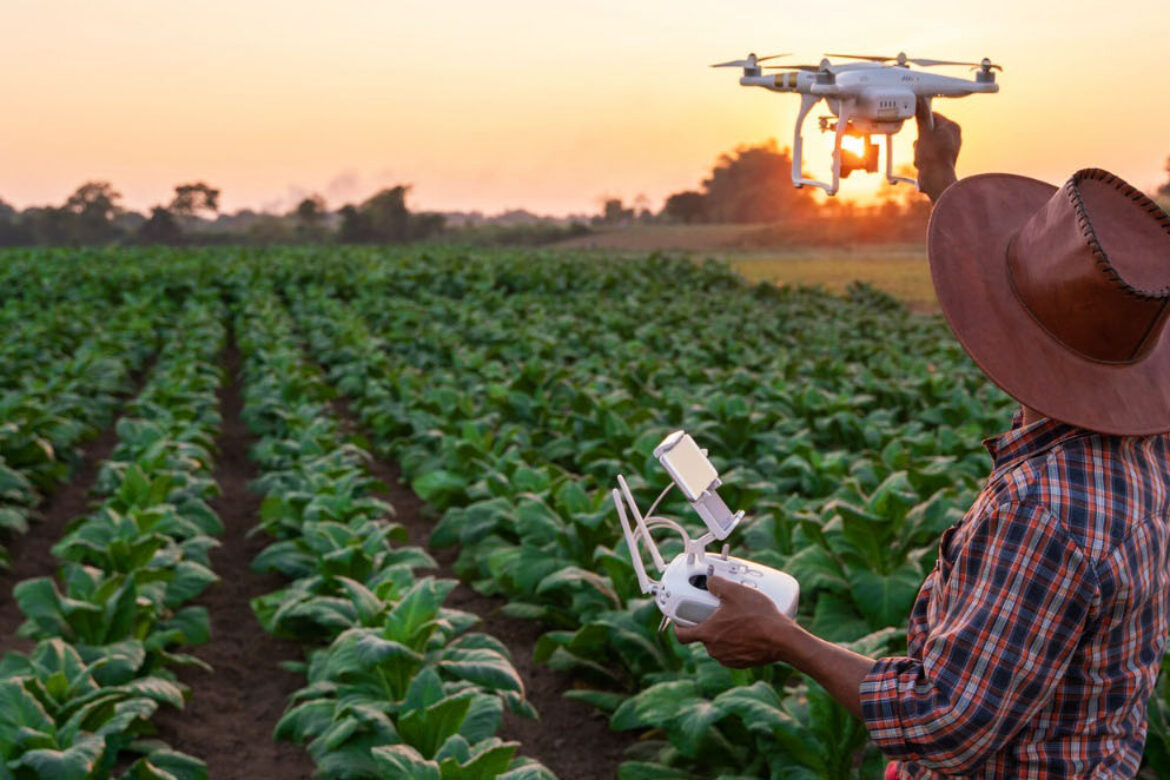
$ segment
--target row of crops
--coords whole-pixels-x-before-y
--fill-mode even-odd
[[[513,757],[519,745],[495,737],[504,707],[532,717],[520,680],[500,640],[471,630],[479,618],[442,605],[456,582],[417,576],[416,569],[435,567],[432,558],[416,547],[394,547],[405,535],[401,527],[384,520],[392,508],[371,495],[375,483],[364,467],[370,454],[344,439],[327,403],[331,393],[303,355],[286,312],[273,295],[255,287],[246,291],[235,326],[245,358],[246,418],[260,439],[253,452],[264,472],[255,487],[266,495],[260,527],[275,540],[253,561],[256,571],[276,571],[288,577],[290,585],[253,603],[256,614],[268,631],[316,645],[302,669],[307,679],[276,729],[276,737],[307,745],[322,775],[347,778],[424,777],[535,779],[551,776],[535,762]]]
[[[0,664],[0,756],[5,761],[1,776],[79,778],[120,774],[136,778],[198,778],[207,776],[201,760],[174,751],[155,738],[150,719],[160,706],[182,707],[190,691],[176,680],[175,667],[201,663],[184,649],[209,639],[209,620],[205,608],[188,604],[217,579],[208,566],[208,554],[222,528],[206,502],[218,490],[209,475],[218,423],[216,391],[222,376],[215,362],[225,339],[222,311],[216,301],[195,301],[172,312],[171,322],[163,328],[161,351],[146,383],[117,425],[118,443],[101,468],[94,490],[103,500],[91,514],[75,519],[52,551],[61,564],[58,574],[18,582],[12,594],[27,620],[18,633],[37,642],[28,654],[9,652]],[[131,762],[125,754],[141,756]]]
[[[670,430],[685,428],[710,451],[731,506],[750,514],[732,539],[733,550],[792,573],[802,584],[801,622],[820,635],[874,655],[904,650],[906,615],[944,531],[980,490],[991,463],[979,442],[1008,424],[1012,403],[983,379],[937,319],[909,315],[899,304],[862,286],[841,299],[816,291],[750,287],[718,265],[657,257],[609,260],[504,252],[473,255],[379,250],[15,253],[0,264],[0,321],[27,325],[28,344],[58,344],[51,367],[42,366],[39,347],[5,345],[22,371],[4,369],[4,404],[16,398],[58,403],[54,392],[35,396],[35,378],[60,369],[89,345],[107,372],[71,369],[97,407],[71,441],[4,418],[0,478],[41,491],[65,475],[71,450],[109,418],[131,374],[161,345],[145,390],[169,382],[175,395],[119,423],[120,438],[141,443],[133,458],[120,446],[98,482],[106,502],[59,545],[63,585],[35,586],[62,610],[100,597],[104,606],[129,581],[138,593],[131,630],[120,613],[84,611],[77,626],[31,613],[28,633],[43,643],[22,662],[6,661],[3,679],[36,699],[36,665],[72,650],[81,665],[100,661],[119,642],[138,641],[144,651],[132,677],[89,676],[99,685],[121,690],[117,695],[179,705],[188,693],[169,670],[186,659],[178,648],[206,638],[206,616],[186,605],[213,577],[205,565],[216,522],[204,503],[212,452],[213,414],[168,416],[192,398],[194,375],[205,376],[229,329],[244,357],[245,421],[258,438],[252,456],[262,473],[253,488],[265,497],[255,524],[272,541],[253,563],[257,572],[278,572],[288,585],[253,601],[265,631],[303,643],[303,683],[273,736],[305,745],[323,777],[531,778],[552,776],[522,746],[496,737],[503,711],[535,716],[499,638],[475,631],[476,616],[442,606],[454,583],[427,576],[428,551],[409,546],[365,465],[375,455],[398,463],[416,493],[434,509],[433,547],[457,546],[456,573],[478,591],[506,599],[509,616],[541,622],[538,661],[571,674],[579,682],[566,696],[582,700],[632,734],[622,778],[874,777],[884,763],[862,726],[814,683],[784,665],[731,671],[708,659],[701,646],[681,646],[640,591],[607,494],[623,472],[643,504],[668,480],[652,456],[653,446]],[[194,777],[198,763],[150,741],[146,715],[112,738],[84,724],[60,731],[43,748],[63,755],[70,739],[104,740],[91,765],[101,777],[130,765],[119,752],[141,750],[135,770]],[[1150,769],[1170,772],[1167,697],[1154,700],[1147,756]],[[35,483],[26,462],[10,455],[41,436],[65,465]],[[361,446],[343,433],[331,402],[339,393],[348,399],[365,436]],[[20,527],[36,504],[37,493],[3,490],[0,513],[14,507]],[[5,737],[0,713],[0,752],[12,766],[43,746]],[[181,353],[208,370],[180,376],[168,368]],[[662,511],[693,526],[688,505],[677,500]],[[82,421],[74,406],[55,412],[62,420]],[[74,538],[91,521],[103,531]]]
[[[0,331],[6,335],[0,346],[0,529],[10,534],[27,532],[29,519],[46,492],[65,480],[77,463],[81,446],[109,423],[120,396],[130,386],[132,373],[141,368],[155,347],[153,329],[162,310],[151,300],[67,302],[47,308],[42,301],[32,298],[12,301],[0,309]],[[7,552],[0,547],[0,567],[8,564]]]

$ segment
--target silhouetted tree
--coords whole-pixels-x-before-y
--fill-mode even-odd
[[[409,187],[399,185],[392,188],[383,189],[363,203],[362,208],[370,217],[372,227],[379,240],[389,242],[403,242],[409,237],[409,211],[406,205],[406,195]]]
[[[299,223],[308,227],[315,227],[321,223],[325,214],[325,201],[320,195],[315,194],[303,199],[295,208],[294,213]]]
[[[445,218],[440,214],[427,213],[415,215],[410,212],[406,204],[406,197],[410,187],[399,185],[379,191],[359,206],[348,205],[339,210],[342,219],[337,238],[344,243],[398,243],[425,238],[442,231],[445,225]]]
[[[343,243],[366,243],[374,240],[374,233],[372,227],[372,222],[368,214],[351,204],[346,204],[340,211],[341,221],[338,232],[338,240]]]
[[[791,183],[791,155],[788,149],[779,150],[774,139],[762,145],[739,147],[731,153],[721,155],[709,178],[703,181],[706,198],[706,213],[709,221],[739,223],[770,222],[805,213],[816,206],[809,189],[796,190]]]
[[[672,194],[665,202],[663,212],[666,216],[673,220],[688,224],[705,221],[706,217],[706,197],[703,193],[692,190]]]
[[[1168,176],[1168,180],[1158,189],[1158,195],[1166,198],[1170,198],[1170,158],[1168,156],[1165,167],[1165,171]]]
[[[19,219],[19,215],[16,209],[0,199],[0,246],[20,246],[30,244],[34,241],[31,232],[25,224]]]
[[[66,201],[59,214],[51,215],[43,223],[48,230],[45,237],[49,239],[46,243],[88,244],[106,242],[119,236],[120,232],[113,223],[115,219],[121,212],[118,202],[122,196],[106,181],[92,181],[81,185]]]
[[[177,220],[172,212],[163,206],[156,206],[152,208],[151,215],[142,225],[139,229],[137,235],[139,242],[146,244],[177,244],[181,242],[183,237],[182,230]]]
[[[636,214],[634,209],[625,207],[622,200],[618,198],[603,198],[602,213],[599,217],[594,219],[595,224],[616,225],[632,222]]]
[[[320,195],[315,194],[301,200],[290,216],[296,220],[296,236],[302,240],[315,241],[320,240],[325,237],[324,222],[326,214],[325,201]]]
[[[169,207],[170,212],[176,216],[188,218],[198,217],[202,211],[212,215],[218,212],[218,199],[221,192],[202,182],[178,185],[175,188],[175,195]]]

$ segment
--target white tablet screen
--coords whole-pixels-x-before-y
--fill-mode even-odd
[[[690,501],[695,501],[717,478],[717,472],[699,448],[691,436],[685,434],[676,445],[662,455],[662,462]]]

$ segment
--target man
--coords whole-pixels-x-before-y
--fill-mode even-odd
[[[1170,220],[1149,199],[1112,175],[1098,170],[1080,171],[1060,189],[1023,177],[995,174],[954,181],[960,137],[956,124],[920,109],[916,157],[920,184],[936,203],[927,241],[933,280],[950,327],[982,371],[1023,405],[1010,432],[985,441],[995,464],[985,488],[963,520],[943,534],[936,565],[923,584],[910,615],[907,656],[873,660],[817,638],[777,612],[762,594],[719,579],[708,584],[722,606],[694,629],[676,628],[680,641],[703,641],[712,657],[733,668],[785,661],[811,676],[866,725],[877,746],[891,759],[887,777],[918,778],[957,774],[984,777],[1134,776],[1139,768],[1147,729],[1147,708],[1165,647],[1170,566],[1170,338]]]

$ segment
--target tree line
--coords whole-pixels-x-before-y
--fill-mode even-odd
[[[123,208],[121,194],[107,181],[90,181],[80,186],[62,205],[30,207],[19,211],[0,200],[0,246],[67,246],[120,244],[172,245],[231,243],[302,243],[335,241],[343,243],[403,243],[433,236],[443,231],[445,219],[441,214],[411,211],[407,206],[408,185],[385,188],[358,204],[347,204],[331,213],[320,195],[305,196],[288,214],[274,214],[244,210],[229,214],[220,213],[220,190],[202,181],[176,185],[170,202],[152,207],[147,215]]]
[[[617,198],[605,198],[592,222],[548,219],[526,224],[451,225],[443,213],[412,211],[408,205],[409,185],[386,187],[365,200],[330,211],[321,195],[309,195],[284,215],[244,209],[228,215],[220,211],[220,190],[200,181],[175,185],[171,199],[142,213],[123,208],[121,195],[108,181],[85,182],[59,206],[39,206],[18,210],[0,200],[0,246],[135,244],[298,243],[395,244],[434,238],[487,245],[545,244],[587,233],[592,229],[643,223],[762,224],[774,240],[813,243],[916,241],[924,237],[930,211],[928,200],[908,188],[883,185],[875,202],[863,205],[835,198],[820,198],[812,188],[796,189],[790,184],[792,154],[772,141],[757,145],[745,145],[720,155],[698,188],[672,193],[657,212],[641,198],[630,208]],[[1170,157],[1165,166],[1167,180],[1153,195],[1170,211]]]

